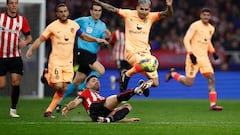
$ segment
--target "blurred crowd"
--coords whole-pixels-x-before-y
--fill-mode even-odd
[[[211,22],[216,28],[215,34],[213,39],[213,43],[215,47],[217,52],[220,56],[221,60],[216,62],[223,65],[223,68],[229,64],[240,64],[240,13],[239,9],[240,5],[240,0],[174,0],[174,17],[166,19],[163,19],[154,24],[151,31],[150,38],[151,44],[153,51],[158,49],[174,51],[176,53],[185,53],[185,49],[182,40],[185,33],[190,24],[191,23],[199,18],[200,10],[203,7],[209,7],[212,11],[212,18]],[[73,19],[83,16],[89,16],[89,8],[91,4],[92,0],[47,0],[47,23],[51,22],[55,17],[55,11],[54,11],[56,3],[62,2],[66,2],[69,7],[70,7],[71,17]],[[103,14],[102,19],[108,26],[109,30],[115,30],[118,25],[119,21],[119,17],[112,13],[105,10],[103,10]],[[126,8],[135,9],[138,0],[101,0],[120,8]],[[165,10],[165,0],[151,0],[152,4],[152,11],[158,11]]]

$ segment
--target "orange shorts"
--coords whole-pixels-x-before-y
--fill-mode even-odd
[[[49,83],[50,82],[52,83],[67,82],[72,82],[74,74],[73,67],[73,65],[71,64],[62,65],[58,65],[50,63],[48,65],[48,75],[49,75],[47,79]]]
[[[197,64],[195,65],[193,65],[189,57],[187,56],[186,61],[185,65],[186,64],[185,68],[186,76],[191,78],[195,78],[195,77],[199,70],[201,74],[208,73],[212,73],[213,75],[214,71],[212,65],[209,59],[207,58],[201,59],[197,58]]]
[[[138,52],[136,53],[126,53],[125,56],[126,54],[126,59],[131,66],[133,66],[137,63],[138,63],[142,60],[144,56],[151,55],[150,51],[149,53],[147,52]],[[148,78],[154,79],[152,78],[158,78],[158,74],[157,70],[153,72],[147,72],[143,73],[146,74]]]

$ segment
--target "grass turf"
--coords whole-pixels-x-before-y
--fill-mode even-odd
[[[36,99],[20,99],[18,107],[18,112],[21,117],[19,118],[12,118],[8,116],[10,101],[10,97],[0,97],[0,135],[44,135],[48,134],[63,135],[77,135],[81,134],[90,135],[100,135],[98,134],[108,135],[180,135],[240,135],[240,119],[239,115],[240,109],[239,105],[240,101],[238,100],[219,100],[219,104],[224,106],[224,110],[220,112],[215,112],[209,111],[209,105],[208,100],[185,100],[159,99],[161,100],[153,99],[133,99],[129,102],[133,107],[132,112],[126,116],[128,117],[137,117],[141,118],[141,122],[131,123],[122,123],[120,122],[107,124],[109,123],[100,124],[92,122],[91,121],[82,107],[69,112],[68,117],[64,118],[59,114],[53,113],[57,117],[54,119],[44,118],[43,113],[50,102],[51,98],[46,98],[42,100]],[[70,98],[66,100],[66,102],[70,100]]]

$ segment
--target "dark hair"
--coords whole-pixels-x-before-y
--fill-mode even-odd
[[[59,7],[67,7],[66,3],[62,3],[64,2],[57,4],[56,8],[55,6],[55,11],[57,12]]]
[[[6,0],[6,3],[9,4],[9,0]],[[18,2],[18,1],[17,0],[17,2]]]
[[[201,13],[206,12],[211,13],[211,9],[206,7],[205,7],[201,9]]]
[[[88,83],[89,82],[91,78],[99,78],[95,75],[91,75],[86,78],[86,83]]]
[[[98,6],[103,7],[101,5],[95,2],[92,2],[92,4],[90,8],[92,11],[93,7],[94,6]]]

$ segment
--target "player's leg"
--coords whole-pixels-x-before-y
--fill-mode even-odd
[[[194,82],[195,77],[197,73],[199,70],[199,65],[197,64],[198,65],[193,65],[191,61],[189,60],[191,59],[187,59],[185,67],[186,76],[183,75],[179,73],[173,68],[171,68],[169,72],[165,77],[165,81],[168,82],[171,78],[172,80],[172,78],[186,86],[192,86]]]
[[[19,115],[17,115],[16,109],[20,94],[20,84],[21,76],[20,74],[12,73],[11,74],[11,81],[12,79],[11,88],[11,101],[10,116],[13,117],[19,117]]]
[[[105,69],[103,65],[98,61],[96,61],[88,67],[92,68],[90,69],[92,70],[88,76],[92,75],[96,75],[98,78],[104,74],[105,73]],[[79,92],[80,91],[86,88],[86,81],[85,81],[79,86],[78,87]]]
[[[19,117],[19,115],[17,115],[17,110],[16,112],[17,107],[18,99],[19,101],[20,91],[20,86],[21,78],[23,74],[23,63],[21,58],[12,58],[14,59],[10,59],[8,62],[9,65],[8,66],[9,68],[8,69],[10,73],[11,81],[11,101],[10,116],[13,117]]]
[[[132,65],[132,67],[131,68],[127,70],[123,70],[121,75],[120,86],[120,92],[124,91],[126,90],[128,86],[128,82],[129,82],[131,76],[137,73],[139,73],[143,72],[143,69],[141,69],[140,62],[143,56],[137,53],[137,55],[135,52],[134,54],[130,54],[126,55],[127,60],[130,65]]]
[[[44,117],[53,118],[54,118],[56,117],[52,115],[52,111],[54,110],[58,103],[61,99],[63,95],[64,94],[59,91],[55,91],[54,95],[51,102],[46,110],[44,114]]]
[[[72,83],[68,84],[67,88],[58,104],[56,108],[57,113],[58,112],[61,112],[61,108],[62,104],[66,97],[67,97],[77,89],[77,85],[78,87],[84,80],[87,76],[85,76],[87,75],[81,72],[77,72],[74,78]]]
[[[102,123],[106,122],[107,123],[114,122],[124,119],[127,114],[132,110],[132,108],[130,104],[125,104],[119,107],[115,108],[114,109],[107,117],[98,117],[98,122]]]
[[[205,78],[206,78],[208,82],[209,102],[210,100],[210,110],[216,111],[220,111],[224,108],[222,106],[218,106],[217,103],[217,95],[215,83],[214,71],[210,63],[210,62],[206,63],[205,63],[203,67],[202,67],[200,71]]]
[[[45,61],[44,65],[44,69],[42,75],[41,74],[41,79],[40,79],[42,83],[47,83],[47,78],[46,80],[45,74],[49,73],[48,72],[48,61]]]

